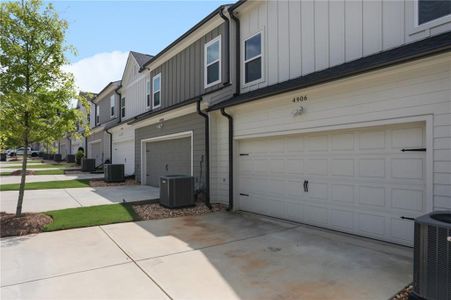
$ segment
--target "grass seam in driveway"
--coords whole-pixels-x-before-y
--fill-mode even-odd
[[[74,188],[90,187],[89,182],[91,180],[85,179],[76,179],[72,180],[55,181],[37,182],[30,182],[25,184],[25,190],[55,189]],[[18,183],[13,183],[11,184],[4,184],[0,185],[0,191],[18,191],[20,184]]]
[[[44,232],[61,230],[67,229],[88,227],[135,221],[139,221],[139,218],[133,209],[131,203],[119,203],[117,204],[109,204],[93,206],[72,208],[50,211],[44,213],[52,218],[53,222],[45,226],[43,230]]]

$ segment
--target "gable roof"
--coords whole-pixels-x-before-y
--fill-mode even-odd
[[[223,108],[237,105],[279,94],[333,81],[392,66],[433,55],[451,51],[451,32],[447,32],[442,34],[395,48],[348,62],[286,81],[278,83],[238,95],[210,107],[208,111],[217,110]]]
[[[141,69],[145,63],[146,64],[149,60],[153,58],[153,56],[148,54],[141,53],[133,51],[130,51],[130,54],[134,57],[138,64]]]
[[[119,87],[121,83],[121,80],[119,80],[111,82],[104,87],[97,95],[96,93],[96,96],[89,101],[94,102],[98,99],[98,98],[102,96],[102,93],[108,89],[109,87],[113,85]]]
[[[152,62],[156,60],[171,49],[176,45],[186,38],[192,33],[195,31],[214,17],[219,14],[219,12],[228,7],[229,5],[225,4],[221,5],[213,11],[207,16],[196,24],[182,35],[174,41],[161,51],[154,56],[141,66],[140,72],[143,71],[146,66]]]

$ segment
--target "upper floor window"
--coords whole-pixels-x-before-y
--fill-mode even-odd
[[[151,107],[151,99],[150,94],[151,88],[150,83],[150,79],[147,79],[146,82],[146,107],[149,108]]]
[[[221,36],[219,36],[205,44],[204,55],[204,73],[205,83],[204,81],[205,88],[207,88],[220,82],[221,82]]]
[[[262,37],[260,32],[251,37],[244,41],[244,79],[246,84],[262,79]]]
[[[97,126],[100,122],[100,109],[99,105],[95,105],[95,123]]]
[[[153,103],[153,108],[156,108],[161,106],[161,73],[157,74],[159,75],[154,76],[152,81],[153,91],[152,97]]]
[[[124,118],[125,116],[125,97],[124,97],[122,98],[121,99],[121,105],[120,103],[121,111],[121,118]]]
[[[110,113],[111,117],[114,117],[115,113],[115,97],[113,94],[110,98]]]
[[[429,22],[434,20],[445,16],[451,14],[451,1],[447,0],[437,0],[439,1],[431,0],[418,0],[418,25]]]

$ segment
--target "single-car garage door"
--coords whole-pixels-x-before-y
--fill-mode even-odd
[[[146,184],[157,187],[159,186],[160,177],[166,175],[191,175],[191,140],[190,136],[185,138],[181,138],[152,142],[148,142],[146,146]]]
[[[240,209],[351,233],[406,245],[412,245],[413,235],[413,222],[401,217],[415,217],[427,211],[425,174],[426,162],[424,122],[399,125],[363,128],[343,131],[335,131],[289,136],[246,139],[239,142],[239,205]]]
[[[98,166],[102,164],[103,162],[103,146],[102,142],[98,141],[100,142],[95,142],[90,144],[90,152],[88,152],[88,157],[90,158],[94,158],[96,161],[96,166]]]
[[[112,162],[116,164],[124,164],[124,171],[126,176],[133,175],[134,173],[134,159],[135,155],[134,150],[134,146],[135,140],[129,140],[127,141],[117,142],[113,143],[113,147]]]

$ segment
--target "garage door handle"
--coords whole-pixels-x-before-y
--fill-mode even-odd
[[[308,192],[308,182],[306,179],[303,184],[304,190],[304,192]]]
[[[403,149],[400,151],[405,152],[417,152],[415,151],[421,152],[425,152],[426,150],[426,148],[415,148],[411,149]]]

